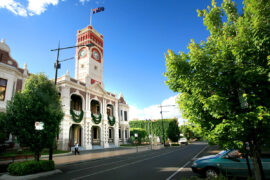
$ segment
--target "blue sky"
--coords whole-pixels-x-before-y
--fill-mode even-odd
[[[174,103],[176,93],[172,92],[163,82],[167,79],[162,75],[166,71],[164,54],[170,49],[176,52],[183,51],[187,52],[186,48],[191,38],[198,42],[206,39],[209,34],[206,28],[203,24],[203,20],[197,16],[196,9],[203,9],[211,4],[211,0],[192,0],[188,1],[180,0],[63,0],[0,0],[0,38],[5,38],[7,43],[11,49],[11,56],[17,61],[22,68],[24,63],[28,64],[29,71],[33,73],[43,72],[50,78],[54,78],[54,70],[53,65],[56,58],[56,53],[49,50],[56,48],[59,40],[62,47],[75,45],[76,41],[76,31],[89,25],[90,19],[90,9],[102,6],[105,6],[105,11],[93,15],[93,27],[104,36],[104,74],[103,74],[105,89],[112,92],[122,93],[128,102],[136,112],[143,113],[143,111],[163,102]],[[74,59],[63,63],[58,75],[62,75],[69,69],[71,76],[74,76]],[[60,59],[64,59],[74,57],[76,49],[60,51]],[[242,4],[242,0],[237,0],[238,4]],[[173,116],[169,112],[169,116]]]

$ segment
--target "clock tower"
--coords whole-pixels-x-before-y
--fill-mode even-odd
[[[87,83],[87,79],[90,81],[90,84],[94,84],[96,82],[100,84],[104,87],[103,80],[103,36],[95,30],[90,25],[85,28],[77,31],[77,46],[80,45],[86,45],[92,43],[94,46],[91,47],[83,46],[76,48],[76,54],[75,73],[75,77],[76,79],[81,81]],[[85,77],[89,76],[91,80]]]

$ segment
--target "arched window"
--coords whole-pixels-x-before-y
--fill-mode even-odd
[[[81,111],[82,109],[82,98],[80,96],[73,94],[71,97],[71,109],[78,111]]]
[[[100,114],[101,113],[100,110],[100,103],[96,100],[92,100],[91,103],[91,113],[96,114]]]

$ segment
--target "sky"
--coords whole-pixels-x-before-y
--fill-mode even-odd
[[[107,91],[120,93],[121,92],[130,106],[130,118],[143,119],[156,119],[160,118],[160,111],[159,104],[166,105],[176,105],[166,108],[164,114],[164,118],[170,118],[175,117],[179,118],[180,123],[184,121],[178,108],[175,101],[177,94],[169,89],[165,84],[166,79],[163,74],[166,70],[165,61],[165,53],[170,49],[177,53],[180,51],[188,52],[187,47],[192,38],[197,42],[204,40],[210,35],[203,23],[203,19],[197,16],[197,9],[204,9],[211,4],[211,0],[191,0],[187,1],[183,0],[0,0],[0,37],[5,39],[11,50],[11,55],[18,63],[21,68],[26,63],[30,72],[35,73],[43,72],[52,80],[55,72],[53,65],[56,59],[56,53],[49,50],[57,48],[59,40],[61,47],[72,46],[76,44],[76,36],[77,30],[83,29],[90,24],[90,10],[99,7],[104,7],[105,11],[93,15],[92,26],[100,33],[104,36],[104,49],[103,80]],[[74,64],[75,60],[62,62],[59,72],[59,76],[63,75],[68,70],[74,78],[75,65]],[[60,60],[75,56],[75,49],[60,51]],[[241,6],[242,0],[235,1]],[[221,0],[216,1],[220,4]]]

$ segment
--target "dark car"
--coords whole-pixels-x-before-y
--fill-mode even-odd
[[[198,174],[209,178],[212,177],[217,177],[219,173],[221,173],[225,176],[242,177],[248,177],[248,169],[246,159],[242,157],[241,153],[240,153],[236,150],[225,150],[227,151],[222,151],[218,154],[209,156],[205,156],[194,161],[191,167],[193,172]],[[270,178],[270,159],[268,158],[263,158],[261,159],[265,175],[266,178]],[[253,171],[253,164],[251,159],[249,159],[249,161],[251,168],[252,173]]]

